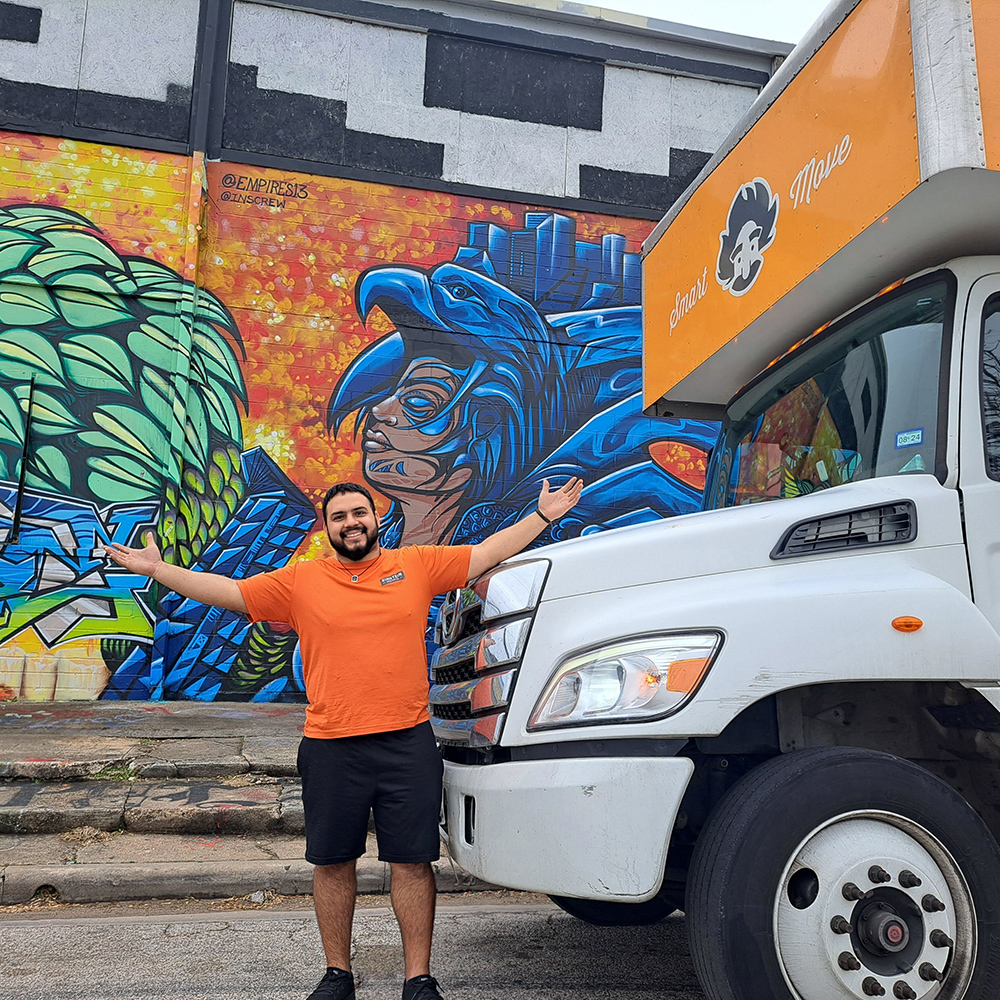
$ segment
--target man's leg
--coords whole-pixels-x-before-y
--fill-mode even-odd
[[[370,807],[374,785],[357,738],[323,739],[304,737],[299,749],[298,769],[302,779],[302,794],[306,834],[306,860],[314,866],[314,906],[328,965],[327,972],[307,1000],[355,1000],[354,978],[350,971],[351,932],[356,890],[356,859],[364,853]]]
[[[391,900],[400,929],[403,944],[406,980],[429,974],[436,896],[436,886],[432,868],[429,863],[390,863],[391,873]]]
[[[314,907],[328,966],[349,971],[351,967],[351,935],[357,888],[355,860],[340,864],[318,865],[314,867]]]
[[[438,753],[429,722],[412,728],[382,735],[383,754],[373,807],[380,859],[389,863],[392,874],[391,897],[403,940],[406,975],[403,991],[403,1000],[440,1000],[437,983],[429,973],[436,891],[431,863],[440,857],[438,822],[441,799],[443,761]]]

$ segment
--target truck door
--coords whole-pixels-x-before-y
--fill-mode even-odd
[[[1000,632],[1000,274],[981,277],[972,287],[965,316],[959,453],[960,457],[959,479],[963,503],[966,540],[975,604]]]

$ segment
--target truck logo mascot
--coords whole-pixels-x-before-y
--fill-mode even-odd
[[[741,296],[751,289],[759,274],[763,263],[763,255],[775,238],[779,204],[779,195],[773,195],[767,181],[759,177],[740,187],[729,209],[726,228],[720,235],[720,247],[715,278],[724,290],[735,296]]]

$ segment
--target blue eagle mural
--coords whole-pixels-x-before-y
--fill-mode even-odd
[[[427,539],[427,520],[436,526],[432,540],[471,544],[522,516],[535,501],[543,477],[555,482],[580,475],[588,485],[578,508],[542,536],[537,544],[698,509],[701,492],[659,465],[650,454],[650,446],[669,439],[706,452],[715,440],[718,425],[703,421],[665,420],[643,416],[641,400],[641,318],[638,256],[624,252],[624,239],[610,234],[599,244],[576,241],[574,220],[557,214],[527,213],[528,230],[509,235],[497,226],[472,225],[469,246],[459,249],[454,261],[426,270],[408,267],[376,267],[362,274],[356,289],[357,312],[364,320],[379,306],[396,328],[357,357],[338,384],[327,411],[331,432],[340,434],[354,415],[353,432],[363,441],[365,480],[393,501],[382,525],[383,542],[391,546]]]

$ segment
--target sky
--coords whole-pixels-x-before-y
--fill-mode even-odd
[[[691,25],[781,41],[796,43],[826,7],[828,0],[588,0],[591,4],[611,9],[669,20]]]

